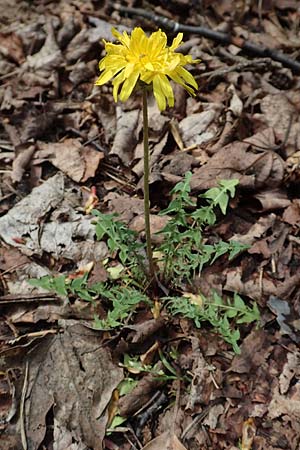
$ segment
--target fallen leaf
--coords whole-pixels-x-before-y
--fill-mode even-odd
[[[293,328],[293,324],[289,317],[295,317],[295,314],[292,314],[293,312],[292,308],[288,301],[282,299],[275,296],[276,295],[271,295],[267,303],[272,312],[276,315],[276,319],[280,327],[280,331],[283,335],[287,335],[297,343],[300,343],[300,337],[298,331]]]
[[[137,127],[140,111],[138,110],[127,111],[123,111],[122,108],[117,106],[116,109],[116,118],[117,122],[116,129],[116,133],[112,147],[110,153],[112,155],[117,155],[124,164],[127,165],[132,161],[132,155],[137,141],[137,137],[135,132]]]
[[[13,162],[12,169],[11,178],[14,183],[16,182],[20,182],[34,154],[35,150],[35,146],[34,145],[30,145],[28,146],[21,146],[24,148],[18,148],[18,152]]]
[[[291,383],[293,379],[298,379],[300,374],[300,354],[299,350],[294,352],[287,352],[287,360],[283,367],[282,372],[279,378],[279,384],[280,394],[286,394],[290,387]]]
[[[268,415],[270,419],[274,419],[283,415],[287,416],[293,423],[295,421],[299,423],[300,419],[300,384],[299,379],[287,395],[281,395],[277,385],[274,389],[271,401],[269,405],[268,411]]]
[[[152,373],[149,373],[141,379],[131,392],[127,394],[120,398],[119,403],[119,407],[120,415],[126,417],[133,415],[137,411],[150,400],[155,390],[160,388],[165,382],[160,378],[156,375]],[[157,367],[158,371],[161,367]]]
[[[299,226],[300,224],[300,200],[298,199],[294,199],[290,205],[284,212],[282,217],[285,222],[291,225],[295,226]]]
[[[265,217],[260,217],[250,228],[247,233],[243,234],[234,234],[231,239],[242,244],[248,245],[252,245],[256,240],[260,238],[272,227],[276,220],[276,215],[272,213]]]
[[[105,242],[94,242],[95,229],[92,218],[81,214],[74,209],[74,202],[80,205],[80,189],[73,187],[65,189],[64,175],[60,172],[50,178],[41,185],[33,189],[31,193],[13,207],[7,214],[0,218],[0,235],[3,240],[12,246],[17,247],[26,255],[42,255],[45,251],[56,259],[64,257],[77,262],[84,260],[88,261],[102,261],[107,256],[107,247]]]
[[[187,147],[194,145],[199,145],[207,142],[214,138],[218,132],[218,127],[216,123],[220,109],[220,105],[214,105],[211,109],[202,112],[189,115],[185,118],[179,123],[179,129],[183,143]]]
[[[14,33],[0,33],[0,53],[5,57],[15,62],[20,65],[25,61],[23,49],[22,41],[18,35]]]
[[[105,196],[104,201],[108,203],[108,211],[113,212],[118,214],[117,220],[119,220],[127,223],[133,220],[135,216],[141,216],[144,210],[144,206],[143,199],[136,197],[138,196],[131,197],[125,194],[121,195],[116,192],[110,192]]]
[[[230,367],[228,370],[229,372],[233,372],[241,374],[247,374],[255,372],[258,368],[265,364],[268,358],[272,351],[271,341],[267,333],[262,329],[257,330],[253,330],[243,341],[241,345],[241,355],[235,355],[233,359]],[[255,348],[255,352],[253,352],[253,348]]]
[[[73,180],[77,182],[84,182],[89,178],[94,176],[101,160],[104,156],[103,153],[96,150],[88,146],[83,146],[78,139],[67,139],[62,142],[56,143],[44,143],[40,142],[38,145],[39,150],[35,154],[34,164],[39,164],[45,160],[49,161]]]
[[[265,190],[258,193],[252,197],[257,200],[259,205],[256,211],[264,212],[272,210],[279,209],[287,208],[292,202],[287,198],[287,193],[282,190],[278,188],[277,189]]]
[[[291,117],[295,115],[296,111],[295,107],[289,100],[285,94],[281,93],[279,94],[269,94],[264,97],[260,102],[260,106],[262,113],[261,115],[254,115],[254,119],[258,117],[269,127],[273,127],[275,135],[279,140],[283,141],[285,137],[287,131],[290,124]]]
[[[100,345],[99,335],[80,324],[65,322],[64,331],[53,338],[46,339],[31,356],[29,372],[27,395],[25,403],[25,418],[26,434],[32,450],[37,450],[44,438],[47,426],[46,421],[46,416],[49,410],[53,410],[53,420],[54,446],[56,438],[61,440],[62,433],[71,433],[73,442],[98,450],[102,450],[102,441],[104,437],[107,420],[106,408],[116,387],[123,378],[123,370],[113,363],[108,350]]]
[[[46,40],[41,50],[33,55],[28,55],[26,60],[24,64],[24,69],[29,68],[36,71],[41,70],[44,72],[50,72],[56,69],[63,63],[64,59],[61,51],[56,41],[52,22],[49,20],[45,26],[46,30]]]
[[[172,433],[168,431],[155,438],[150,442],[144,446],[142,450],[187,450],[185,446],[181,443],[175,434],[170,434]]]
[[[236,141],[227,145],[219,150],[205,165],[195,170],[191,180],[191,188],[195,191],[211,188],[216,185],[216,180],[237,178],[235,179],[239,179],[239,186],[252,190],[255,189],[263,189],[264,187],[275,188],[279,186],[283,179],[284,173],[284,163],[280,156],[274,152],[270,151],[262,151],[259,153],[252,152],[247,143],[239,142]]]

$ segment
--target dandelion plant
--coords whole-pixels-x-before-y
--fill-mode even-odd
[[[183,34],[179,33],[173,40],[171,45],[167,46],[167,35],[159,29],[148,37],[140,27],[135,27],[130,36],[125,30],[122,34],[113,28],[112,32],[119,44],[104,41],[106,54],[99,64],[99,68],[102,72],[95,85],[102,85],[113,79],[113,96],[116,103],[119,99],[124,102],[129,98],[136,86],[143,91],[143,126],[144,156],[144,208],[147,254],[149,265],[149,279],[154,280],[154,268],[151,243],[149,185],[149,152],[148,129],[147,98],[147,91],[152,89],[160,111],[165,110],[167,106],[174,107],[174,93],[170,80],[180,84],[190,95],[195,95],[195,91],[198,87],[194,78],[184,66],[192,63],[196,63],[200,60],[193,60],[191,55],[184,55],[176,51],[183,39]]]

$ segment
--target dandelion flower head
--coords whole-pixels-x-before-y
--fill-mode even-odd
[[[118,98],[123,102],[128,99],[137,83],[140,80],[148,85],[152,84],[154,95],[160,110],[166,109],[167,104],[172,107],[174,104],[174,95],[170,79],[184,87],[191,95],[195,95],[195,91],[198,87],[194,77],[183,67],[187,64],[196,63],[200,60],[193,60],[191,55],[184,55],[176,51],[182,40],[184,34],[180,33],[173,39],[171,46],[167,47],[167,37],[165,33],[160,30],[153,33],[148,37],[140,27],[136,27],[129,36],[126,31],[122,34],[113,28],[112,32],[119,42],[119,45],[104,41],[105,45],[106,54],[99,64],[99,68],[102,73],[96,82],[96,85],[102,85],[112,79],[114,100],[117,102]]]

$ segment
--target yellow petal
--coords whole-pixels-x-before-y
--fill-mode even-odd
[[[150,71],[154,71],[154,67],[152,63],[150,62],[149,62],[145,64],[145,68]]]
[[[134,88],[139,77],[139,73],[138,71],[134,71],[125,81],[122,87],[122,89],[120,93],[120,100],[124,102],[128,99],[132,92]]]
[[[107,70],[102,73],[96,81],[95,84],[98,85],[102,85],[108,82],[114,75],[114,74],[112,70]]]
[[[166,109],[166,99],[163,91],[161,88],[159,77],[155,77],[153,80],[153,85],[154,95],[158,105],[158,106],[161,112],[162,111]]]
[[[158,78],[159,78],[160,86],[161,89],[167,99],[168,105],[172,107],[174,106],[174,95],[173,90],[171,86],[170,82],[166,76],[164,75],[159,75]]]
[[[124,34],[119,33],[115,28],[112,28],[112,33],[117,39],[120,42],[127,47],[129,47],[130,43],[130,38],[125,30],[123,33]]]
[[[124,81],[125,77],[124,74],[124,70],[118,74],[113,81],[113,93],[114,101],[117,102],[118,100],[118,93],[120,84]]]
[[[192,86],[196,89],[198,89],[198,85],[196,81],[192,75],[186,69],[182,67],[181,67],[176,70],[180,77],[184,79],[184,81],[188,83],[188,84]]]
[[[178,35],[174,38],[172,43],[170,47],[170,50],[174,51],[180,44],[183,38],[183,33],[178,33]]]

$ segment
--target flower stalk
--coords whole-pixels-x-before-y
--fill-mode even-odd
[[[153,259],[151,240],[150,215],[150,207],[149,184],[149,171],[150,173],[149,165],[149,137],[148,116],[147,93],[146,88],[143,88],[143,129],[144,163],[144,209],[145,227],[146,241],[147,255],[149,266],[149,275],[150,281],[153,281],[155,275]]]

